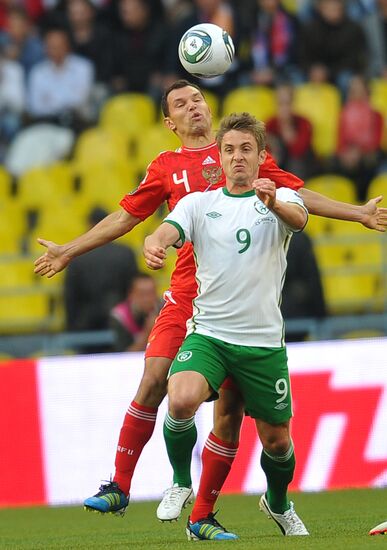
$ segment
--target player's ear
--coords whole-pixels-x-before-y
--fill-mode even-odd
[[[261,165],[265,162],[267,155],[267,153],[265,149],[264,149],[260,151],[258,156],[259,160],[259,165]]]
[[[172,131],[174,131],[176,130],[176,126],[170,117],[165,117],[164,119],[164,123],[167,128]]]

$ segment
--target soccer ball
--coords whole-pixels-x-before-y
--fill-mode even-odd
[[[185,70],[194,76],[205,78],[211,78],[225,73],[232,63],[235,51],[233,42],[229,34],[220,27],[214,24],[204,23],[192,27],[184,33],[180,41],[178,49],[179,59]]]

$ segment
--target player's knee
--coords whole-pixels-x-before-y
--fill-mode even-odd
[[[196,398],[187,392],[175,392],[171,395],[169,395],[169,412],[172,417],[177,419],[190,418],[195,414],[197,409],[199,405]]]
[[[277,437],[273,436],[272,438],[268,437],[264,444],[264,448],[270,455],[275,456],[283,456],[289,449],[291,442],[289,436],[283,436]]]

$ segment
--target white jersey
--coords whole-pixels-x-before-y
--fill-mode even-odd
[[[286,269],[286,254],[293,231],[262,203],[253,190],[240,195],[230,194],[225,187],[208,193],[193,193],[182,198],[165,220],[178,228],[182,241],[192,241],[197,267],[198,295],[193,304],[193,316],[187,323],[187,335],[194,332],[220,339],[228,343],[261,347],[283,347],[283,321],[280,309],[281,295]],[[280,201],[297,203],[303,207],[303,201],[295,191],[284,187],[277,190],[277,197]]]

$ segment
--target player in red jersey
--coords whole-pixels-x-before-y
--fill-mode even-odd
[[[162,105],[166,124],[181,139],[182,147],[175,152],[168,151],[160,154],[150,165],[146,175],[136,191],[122,199],[120,210],[111,214],[85,234],[64,245],[59,245],[43,239],[38,241],[48,249],[35,263],[35,272],[50,278],[66,267],[73,258],[123,235],[149,216],[166,200],[171,210],[182,196],[195,191],[206,192],[224,185],[224,179],[219,160],[219,155],[212,131],[210,111],[199,88],[185,81],[178,81],[165,92]],[[186,245],[179,253],[170,289],[166,294],[166,302],[150,336],[146,356],[144,373],[136,395],[125,416],[119,439],[115,462],[116,470],[113,482],[102,486],[98,494],[85,500],[85,507],[103,512],[122,513],[127,506],[131,480],[137,462],[143,448],[152,435],[156,419],[157,409],[166,394],[167,374],[171,363],[185,335],[185,323],[192,313],[192,298],[196,295],[195,268],[192,250]],[[216,404],[214,429],[207,440],[203,454],[203,471],[210,468],[217,485],[222,486],[237,451],[240,425],[243,415],[243,405],[227,387]],[[376,208],[379,197],[360,207],[336,202],[309,191],[303,198],[311,213],[361,222],[368,227],[383,231],[387,223],[385,210]],[[192,498],[190,474],[190,457],[182,457],[180,464],[174,464],[174,484],[167,490],[158,510],[159,519],[169,521],[178,518],[182,509]],[[276,184],[298,189],[302,184],[301,180],[279,169],[270,157],[261,167],[260,176],[272,179]],[[214,500],[200,489],[200,495],[210,503]]]

